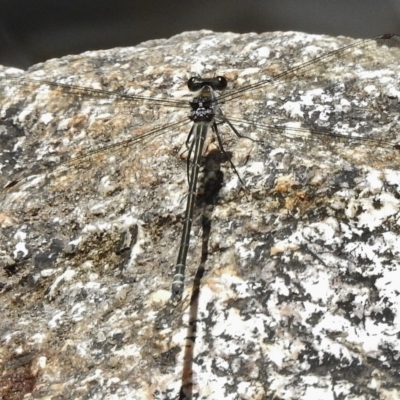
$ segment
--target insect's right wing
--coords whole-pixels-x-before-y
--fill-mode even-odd
[[[272,147],[289,147],[300,156],[309,158],[319,153],[321,159],[329,160],[328,149],[333,158],[340,158],[350,150],[359,152],[354,159],[378,163],[380,167],[392,165],[398,161],[400,138],[399,131],[400,99],[399,90],[400,86],[398,61],[400,56],[400,41],[397,35],[382,35],[377,37],[348,43],[342,47],[313,58],[308,53],[316,49],[304,47],[296,52],[307,61],[302,63],[294,57],[271,59],[270,71],[276,71],[255,83],[236,88],[220,97],[219,101],[228,119],[239,124],[238,131]]]
[[[265,95],[272,89],[273,85],[278,85],[284,82],[290,82],[293,90],[298,83],[307,83],[308,86],[313,80],[317,83],[323,80],[324,76],[328,75],[329,79],[334,79],[335,70],[346,69],[350,72],[359,69],[361,73],[365,67],[376,71],[380,67],[384,67],[390,64],[397,64],[400,47],[400,36],[393,34],[383,34],[372,38],[357,40],[343,46],[324,53],[314,58],[308,56],[310,53],[307,46],[302,49],[305,55],[299,54],[308,60],[300,63],[289,47],[286,54],[290,55],[289,59],[286,58],[274,60],[270,70],[276,70],[272,74],[268,71],[255,83],[244,84],[229,91],[220,97],[218,100],[220,104],[226,103],[256,91],[260,89]],[[385,57],[379,57],[380,52],[385,55]],[[311,54],[314,49],[312,47]]]

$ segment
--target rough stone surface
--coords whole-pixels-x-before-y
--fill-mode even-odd
[[[258,141],[235,137],[227,125],[220,124],[224,146],[235,164],[245,188],[219,150],[212,133],[208,142],[190,246],[184,297],[178,305],[167,302],[180,238],[187,186],[185,141],[189,128],[186,81],[192,75],[225,75],[230,81],[227,92],[267,78],[355,40],[289,32],[241,35],[203,31],[181,34],[170,39],[147,42],[136,47],[84,53],[36,65],[26,72],[0,68],[0,178],[3,189],[0,195],[0,397],[6,399],[173,399],[184,398],[209,399],[400,399],[400,331],[399,264],[400,154],[393,146],[399,139],[399,105],[400,47],[397,41],[373,42],[340,53],[278,81],[244,93],[230,102],[228,95],[219,103],[238,131]],[[202,258],[206,271],[201,281],[198,301],[189,302],[193,278]],[[30,78],[117,92],[115,96],[29,81]],[[196,345],[185,349],[189,314],[197,320]],[[124,99],[122,94],[165,99],[178,104]],[[372,139],[368,141],[339,139],[338,135]],[[207,224],[200,214],[210,215],[210,236]],[[183,122],[160,131],[160,126]],[[145,132],[155,132],[142,141]]]

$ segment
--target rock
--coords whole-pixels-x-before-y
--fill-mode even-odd
[[[230,91],[272,76],[355,41],[346,37],[335,38],[290,32],[240,35],[202,31],[185,33],[166,40],[154,40],[134,47],[84,53],[36,65],[25,72],[4,67],[0,71],[1,198],[0,277],[1,315],[0,392],[3,399],[35,398],[152,399],[202,398],[207,399],[270,399],[398,398],[400,312],[398,291],[399,271],[400,156],[397,149],[399,124],[399,42],[395,39],[368,42],[320,61],[316,66],[297,70],[284,79],[239,95],[222,97],[219,105],[240,134],[253,138],[238,138],[225,123],[218,125],[223,143],[245,187],[210,135],[205,153],[189,253],[184,297],[178,304],[168,300],[180,240],[187,189],[185,141],[190,128],[186,82],[191,75],[227,76]],[[132,95],[159,99],[155,101],[131,100]],[[90,94],[75,86],[91,88]]]

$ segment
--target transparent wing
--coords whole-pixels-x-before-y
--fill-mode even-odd
[[[1,241],[8,244],[0,254],[0,261],[20,272],[24,265],[37,265],[40,270],[53,264],[59,254],[68,258],[68,254],[103,247],[103,261],[108,265],[118,264],[118,246],[110,250],[105,244],[112,236],[117,242],[124,241],[123,236],[132,229],[138,230],[136,207],[156,210],[160,198],[167,197],[166,193],[151,196],[152,190],[170,178],[176,163],[186,163],[177,156],[189,130],[187,112],[165,105],[161,102],[135,101],[133,105],[118,97],[116,102],[111,98],[103,98],[104,90],[94,100],[91,92],[81,88],[18,80],[16,85],[1,85],[0,161],[1,165],[0,220],[3,228],[12,228],[1,232]],[[182,166],[182,177],[176,176],[176,185],[185,180],[185,168]]]
[[[39,79],[16,77],[8,77],[0,80],[0,87],[4,90],[11,86],[14,88],[18,87],[22,87],[28,92],[37,92],[40,86],[57,91],[58,96],[67,96],[71,98],[77,98],[75,97],[85,98],[89,101],[99,102],[101,100],[111,101],[120,108],[127,108],[131,110],[140,102],[150,102],[154,104],[173,107],[177,108],[182,107],[186,107],[188,102],[159,97],[152,97],[141,95],[129,94],[129,86],[122,88],[118,91],[107,90],[98,88],[81,86],[54,81]]]
[[[179,114],[175,109],[187,104],[186,102],[163,99],[152,99],[149,107],[150,98],[116,93],[108,91],[51,82],[17,78],[2,79],[0,86],[1,104],[3,112],[1,122],[4,132],[2,139],[4,149],[1,153],[2,173],[0,179],[3,187],[7,181],[17,180],[24,176],[49,171],[61,164],[64,169],[77,167],[79,163],[87,162],[84,157],[90,159],[102,152],[111,153],[117,151],[121,152],[124,147],[138,146],[141,140],[148,139],[179,125],[179,119],[183,122],[187,120],[184,113]],[[29,170],[24,172],[23,166],[29,165]],[[164,116],[160,122],[160,114]],[[138,151],[131,148],[132,152]],[[161,121],[173,121],[167,123]]]
[[[363,68],[362,65],[373,67],[376,71],[377,67],[377,62],[381,62],[381,65],[387,65],[389,61],[395,63],[397,59],[396,52],[393,52],[391,58],[386,57],[379,59],[378,55],[381,50],[387,54],[390,48],[398,49],[400,45],[400,36],[393,34],[383,34],[372,38],[355,41],[346,45],[328,52],[324,51],[322,55],[316,56],[313,52],[319,50],[312,46],[311,49],[287,48],[285,54],[288,58],[284,56],[281,61],[279,58],[274,59],[274,63],[265,70],[261,71],[263,78],[257,80],[257,82],[248,84],[241,84],[241,86],[230,91],[219,98],[220,103],[230,101],[244,93],[261,89],[266,91],[270,85],[285,81],[303,79],[306,77],[319,80],[325,74],[332,75],[333,72],[339,68]],[[300,62],[294,53],[299,51],[306,50],[305,57],[310,59],[308,61]],[[280,64],[284,65],[283,70]]]
[[[172,99],[169,92],[183,90],[187,80],[185,62],[176,80],[176,68],[167,69],[151,83],[144,72],[136,82],[122,82],[125,76],[122,67],[114,75],[103,78],[100,72],[83,78],[71,67],[63,80],[40,76],[33,71],[26,79],[7,77],[0,82],[1,128],[2,151],[0,155],[2,186],[9,182],[7,190],[1,193],[1,203],[4,210],[19,210],[18,222],[34,220],[43,237],[50,237],[56,229],[71,240],[93,216],[100,219],[106,214],[110,220],[126,213],[128,208],[145,206],[148,223],[151,215],[171,215],[166,210],[177,209],[179,188],[186,183],[185,168],[173,173],[179,149],[185,141],[188,131],[185,101]],[[397,36],[388,39],[384,37],[355,43],[322,56],[316,46],[298,47],[293,41],[283,52],[273,54],[261,68],[239,70],[231,75],[231,90],[220,96],[219,103],[225,115],[236,127],[238,132],[255,140],[266,164],[272,148],[283,147],[293,155],[292,165],[308,161],[337,163],[337,168],[343,168],[342,160],[352,163],[369,159],[381,168],[397,164],[398,123],[397,68],[399,53]],[[253,61],[239,59],[244,66],[250,67]],[[94,85],[87,84],[83,80],[92,80]],[[173,253],[168,262],[176,258]]]
[[[358,41],[285,70],[280,64],[290,66],[294,61],[288,62],[286,58],[277,57],[267,69],[255,72],[259,81],[249,84],[254,78],[246,75],[240,80],[242,84],[220,97],[219,102],[226,117],[238,126],[238,132],[271,146],[289,146],[292,139],[297,142],[293,149],[304,155],[305,145],[310,155],[320,149],[328,150],[339,156],[348,148],[369,148],[365,155],[375,161],[379,160],[391,163],[398,157],[399,133],[399,80],[398,61],[400,54],[400,46],[399,37],[394,35],[384,35],[371,39]],[[309,52],[319,51],[311,46],[307,53],[302,55],[296,50],[300,59],[310,57]],[[303,145],[299,145],[299,137]],[[288,54],[292,55],[289,47]],[[319,148],[318,143],[324,147]]]

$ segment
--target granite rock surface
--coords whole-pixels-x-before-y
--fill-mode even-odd
[[[239,133],[250,138],[238,138],[226,124],[218,124],[224,148],[237,169],[237,176],[211,132],[204,152],[182,302],[170,303],[170,288],[181,234],[187,189],[187,135],[190,129],[187,83],[188,77],[225,75],[229,82],[227,93],[256,82],[277,77],[286,70],[354,42],[351,38],[336,38],[292,32],[242,35],[199,31],[144,43],[135,47],[92,52],[49,61],[24,71],[4,67],[0,69],[0,184],[0,302],[0,397],[6,399],[305,399],[400,399],[400,285],[400,155],[395,145],[399,142],[400,46],[396,40],[371,41],[339,53],[236,96],[221,95],[220,107]]]

